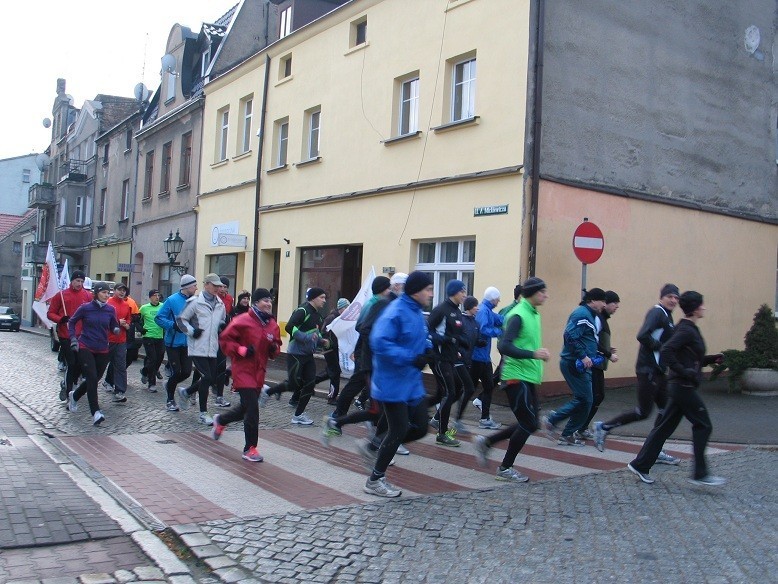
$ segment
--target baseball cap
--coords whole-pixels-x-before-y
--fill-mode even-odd
[[[110,291],[110,289],[109,285],[105,282],[99,282],[93,284],[93,289],[92,287],[93,294],[97,295],[99,292],[104,291]]]
[[[216,286],[225,286],[218,274],[214,273],[208,273],[204,279],[204,283],[208,283],[212,284]]]
[[[159,290],[155,289],[151,289],[148,293],[149,298],[155,295],[155,294],[159,294]]]

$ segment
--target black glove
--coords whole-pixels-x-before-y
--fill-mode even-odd
[[[275,358],[278,353],[279,349],[279,347],[274,343],[272,344],[271,344],[268,350],[268,354],[271,359]]]
[[[252,357],[255,353],[255,347],[252,345],[248,345],[246,348],[246,352],[245,357],[247,358]]]
[[[476,344],[477,347],[482,348],[488,346],[488,342],[485,339],[479,338]]]
[[[70,347],[72,351],[77,352],[79,351],[79,345],[78,340],[74,339],[73,338],[70,342]]]
[[[227,324],[225,321],[218,326],[218,333],[220,333],[226,328]]]
[[[175,322],[174,321],[173,327],[175,332],[186,334],[186,331],[182,328]]]
[[[143,335],[147,334],[147,329],[141,327],[138,329],[141,335]]]
[[[459,342],[458,341],[456,337],[449,336],[445,336],[444,338],[444,342],[450,344],[455,345]]]
[[[204,331],[202,330],[204,329],[196,328],[195,328],[192,334],[193,339],[197,339],[201,337]]]
[[[430,360],[429,355],[425,354],[420,354],[415,357],[413,363],[414,366],[419,369],[424,369],[425,366],[429,364]]]
[[[65,315],[66,316],[62,316],[59,322],[59,324],[64,325],[69,321],[69,316]]]

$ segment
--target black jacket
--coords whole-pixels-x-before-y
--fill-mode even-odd
[[[716,355],[705,356],[706,346],[698,327],[689,319],[682,319],[679,323],[671,338],[661,348],[661,360],[669,369],[668,378],[670,382],[675,382],[685,387],[698,387],[702,379],[701,368],[716,361]]]
[[[434,349],[440,356],[440,360],[445,362],[454,363],[458,360],[460,352],[469,348],[469,341],[465,333],[462,313],[459,307],[448,298],[433,309],[428,317],[428,329],[431,336]]]
[[[661,346],[670,339],[674,331],[674,326],[671,313],[658,304],[648,311],[643,324],[636,337],[640,344],[636,362],[636,373],[640,374],[663,373],[666,367],[659,357]]]
[[[467,339],[468,346],[460,348],[461,360],[468,368],[472,363],[472,354],[475,347],[485,345],[485,340],[481,338],[480,328],[474,317],[466,313],[462,313],[464,333]]]
[[[356,329],[359,334],[354,353],[356,366],[362,371],[368,372],[372,371],[372,351],[369,344],[369,337],[375,322],[391,301],[398,297],[391,292],[388,296],[380,298],[372,304],[365,315],[357,325]]]
[[[602,364],[596,367],[602,370],[607,370],[609,360],[612,355],[611,347],[611,333],[608,322],[610,315],[603,310],[599,315],[601,326],[598,336],[598,353],[605,357]]]

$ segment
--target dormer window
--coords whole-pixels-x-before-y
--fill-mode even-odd
[[[207,47],[202,54],[201,65],[201,77],[205,77],[211,60],[211,48],[210,41],[209,39]]]
[[[282,11],[280,15],[279,39],[289,35],[292,31],[292,7],[290,6]]]

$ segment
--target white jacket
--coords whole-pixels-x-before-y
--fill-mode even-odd
[[[189,357],[205,357],[216,358],[219,346],[218,339],[220,325],[226,321],[226,310],[223,302],[217,295],[215,304],[212,309],[202,294],[188,298],[182,311],[176,318],[176,322],[179,328],[187,335],[188,353]],[[203,329],[202,335],[197,339],[193,337],[194,329]]]

